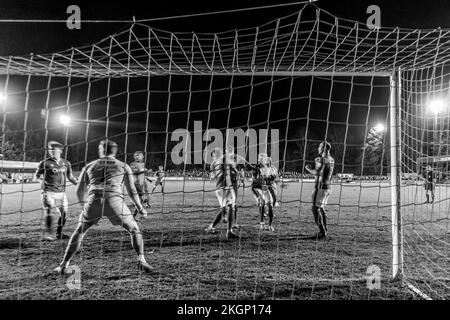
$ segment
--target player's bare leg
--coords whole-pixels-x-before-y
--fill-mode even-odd
[[[54,223],[54,218],[55,216],[59,217],[58,222],[61,216],[61,213],[58,208],[54,207],[50,207],[46,209],[46,231],[47,235],[45,237],[46,240],[53,241],[57,239],[54,235],[53,233]]]
[[[322,219],[323,225],[325,231],[325,235],[329,234],[328,233],[327,224],[327,215],[325,210],[322,207],[320,208],[319,209],[322,215]]]
[[[324,226],[324,224],[323,215],[324,211],[319,209],[322,209],[316,206],[313,206],[312,209],[316,223],[319,228],[318,238],[324,238],[326,235],[326,230]]]
[[[132,247],[136,251],[137,255],[138,265],[138,269],[148,273],[153,271],[153,269],[146,261],[144,253],[144,243],[141,231],[136,221],[133,220],[122,225],[125,230],[127,230],[131,237]]]
[[[236,225],[235,226],[236,208],[236,196],[235,191],[232,187],[232,189],[226,190],[227,206],[228,225],[227,234],[227,238],[231,239],[238,238],[238,235],[234,234],[233,229]]]
[[[226,208],[226,210],[228,218],[228,226],[226,235],[228,239],[235,239],[240,237],[234,233],[232,229],[234,224],[234,220],[233,216],[234,214],[232,209],[233,205],[234,204],[228,204]]]
[[[215,190],[215,193],[220,206],[219,212],[216,216],[215,220],[205,229],[205,232],[211,233],[215,233],[215,228],[226,216],[225,207],[223,201],[224,198],[222,190]]]
[[[74,231],[70,239],[64,254],[63,260],[58,267],[53,270],[60,274],[64,274],[66,269],[69,265],[72,258],[80,248],[82,241],[87,231],[94,223],[88,222],[80,222],[77,227]]]
[[[57,239],[61,239],[68,238],[68,236],[64,235],[62,231],[67,219],[67,208],[63,207],[59,207],[60,215],[58,219],[56,233],[56,237]]]

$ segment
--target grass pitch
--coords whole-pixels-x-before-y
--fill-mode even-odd
[[[139,222],[142,228],[148,262],[155,267],[155,273],[150,275],[138,273],[129,235],[119,227],[112,226],[107,219],[89,230],[84,240],[82,248],[71,263],[81,269],[81,289],[69,289],[66,284],[67,278],[55,275],[52,271],[61,261],[68,240],[49,242],[43,240],[43,223],[38,184],[2,186],[0,226],[0,299],[414,299],[414,295],[396,282],[390,281],[392,253],[391,242],[390,187],[385,183],[354,183],[335,185],[327,207],[330,238],[324,242],[309,238],[317,231],[311,210],[311,195],[313,184],[307,181],[286,183],[279,193],[282,203],[281,207],[275,208],[275,232],[259,230],[258,211],[249,188],[239,190],[238,199],[239,223],[242,227],[239,240],[226,240],[225,225],[219,225],[218,234],[207,234],[203,231],[217,213],[217,202],[210,183],[201,181],[166,181],[166,194],[154,193],[148,219]],[[64,233],[70,235],[76,225],[79,214],[73,186],[68,191],[70,214]],[[379,266],[381,274],[381,289],[367,289],[367,268],[372,265]],[[430,204],[420,208],[417,203],[418,213],[406,209],[407,221],[423,221]],[[422,239],[440,234],[415,228]],[[440,271],[432,265],[444,267],[439,260],[432,260],[430,270]],[[413,256],[409,250],[405,247],[405,257]],[[421,194],[413,198],[425,197]]]

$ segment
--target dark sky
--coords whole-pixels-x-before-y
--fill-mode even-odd
[[[171,147],[170,136],[166,146],[166,124],[169,132],[177,128],[193,128],[193,120],[209,121],[209,128],[245,127],[248,119],[253,128],[267,127],[267,120],[271,127],[279,129],[282,140],[281,157],[295,168],[304,166],[298,150],[306,140],[307,154],[316,148],[318,142],[333,135],[336,145],[346,145],[345,154],[338,163],[338,172],[342,163],[357,171],[359,166],[357,162],[367,127],[387,120],[388,84],[385,79],[374,80],[380,87],[370,94],[370,79],[354,78],[352,92],[349,78],[341,78],[342,82],[323,78],[276,78],[273,83],[269,77],[260,77],[252,85],[250,77],[243,77],[230,84],[230,77],[215,77],[212,88],[214,93],[209,104],[209,96],[199,92],[191,97],[191,112],[187,112],[189,81],[195,82],[199,90],[208,90],[210,78],[206,76],[179,76],[173,79],[168,91],[168,76],[154,78],[150,87],[151,113],[146,113],[147,79],[131,79],[129,109],[124,110],[127,103],[126,78],[110,81],[110,109],[106,111],[108,79],[103,79],[87,84],[86,79],[72,79],[69,87],[66,78],[53,79],[51,83],[52,90],[49,100],[49,107],[54,117],[65,104],[70,86],[71,94],[68,102],[71,116],[84,118],[87,112],[86,97],[88,84],[91,88],[89,119],[104,119],[108,112],[108,132],[105,125],[87,127],[80,124],[76,130],[70,128],[67,142],[64,137],[64,132],[51,115],[46,128],[40,113],[47,100],[47,78],[33,77],[30,83],[29,110],[27,122],[28,144],[38,138],[57,139],[69,145],[69,160],[81,164],[95,156],[96,142],[107,133],[114,136],[122,146],[127,146],[123,153],[131,154],[135,149],[145,149],[151,162],[163,162]],[[128,1],[124,2],[88,1],[33,1],[3,0],[0,4],[0,19],[65,19],[67,5],[79,4],[83,19],[140,19],[161,17],[274,4],[281,1],[172,1]],[[0,55],[25,55],[29,53],[49,53],[93,43],[126,27],[126,24],[82,24],[81,30],[68,30],[64,23],[3,23],[0,29]],[[379,1],[319,0],[317,6],[342,18],[366,22],[366,8],[374,3],[381,7],[381,26],[400,26],[406,28],[422,28],[449,27],[450,1]],[[156,28],[174,31],[218,32],[255,26],[295,12],[301,5],[291,7],[277,8],[175,20],[157,21],[148,24]],[[15,131],[23,132],[26,77],[11,77],[11,85],[18,94],[9,96],[10,103],[16,106],[7,118],[17,120]],[[288,116],[288,89],[292,82],[294,89],[291,112]],[[250,104],[254,106],[252,112],[242,106],[249,103],[249,94],[252,86],[254,90]],[[230,100],[230,86],[244,88]],[[170,90],[170,116],[166,112]],[[273,97],[267,96],[272,85]],[[147,131],[146,116],[151,120]],[[84,149],[88,140],[89,153]]]
[[[240,8],[281,3],[294,2],[289,0],[283,1],[244,0],[238,1],[176,1],[172,0],[156,1],[86,1],[60,0],[46,1],[2,0],[0,4],[0,19],[64,19],[68,16],[66,12],[67,5],[76,4],[80,6],[82,14],[82,19],[111,19],[115,20],[130,19],[134,16],[138,19],[143,19]],[[72,47],[91,43],[119,30],[124,25],[118,24],[83,24],[81,30],[67,30],[65,24],[3,23],[0,29],[0,36],[1,42],[0,55],[15,55],[20,54],[53,52]],[[366,9],[370,4],[376,4],[380,6],[382,14],[382,26],[398,26],[406,28],[424,28],[449,27],[450,1],[442,0],[425,1],[421,0],[320,0],[316,3],[323,9],[331,12],[340,17],[364,22],[367,18]],[[238,28],[251,27],[275,18],[294,12],[296,7],[286,7],[260,10],[250,12],[234,13],[194,18],[151,22],[152,26],[172,31],[218,32]]]

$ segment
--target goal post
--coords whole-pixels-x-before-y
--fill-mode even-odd
[[[401,126],[400,118],[401,100],[401,70],[393,71],[390,82],[391,82],[390,99],[390,153],[391,159],[390,163],[391,179],[391,211],[392,233],[392,278],[397,279],[402,275],[403,269],[402,227],[400,187],[401,183],[401,148],[400,144]]]

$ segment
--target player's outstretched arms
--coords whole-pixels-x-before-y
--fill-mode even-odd
[[[126,165],[125,170],[126,172],[124,177],[124,181],[125,187],[133,203],[140,214],[145,217],[147,216],[147,213],[142,204],[139,198],[139,196],[134,183],[133,173],[131,169],[128,165]]]

